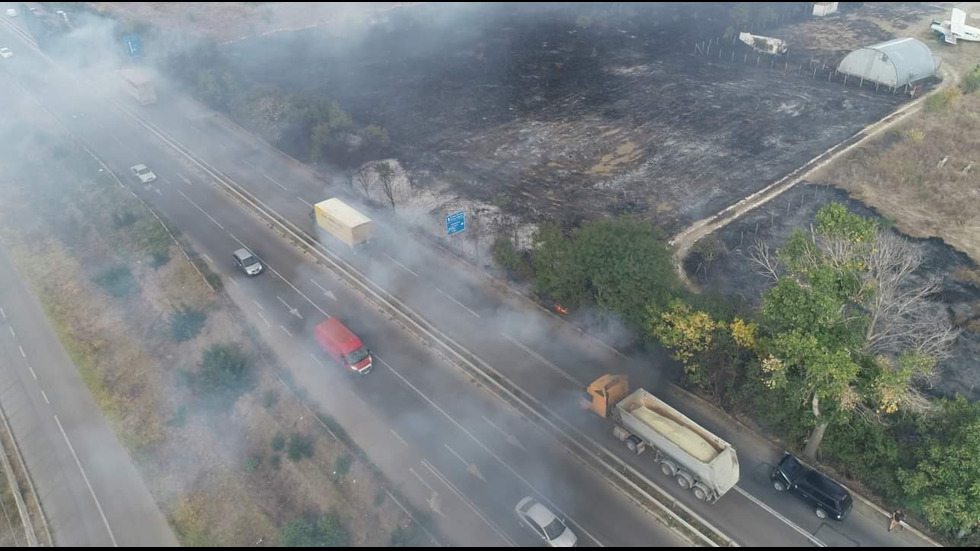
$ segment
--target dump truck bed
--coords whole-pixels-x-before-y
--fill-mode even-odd
[[[634,434],[658,449],[696,475],[720,495],[731,489],[739,480],[739,465],[734,448],[726,442],[653,395],[643,389],[638,389],[616,404],[622,424]]]

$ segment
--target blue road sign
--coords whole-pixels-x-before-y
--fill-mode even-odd
[[[123,37],[126,53],[131,57],[137,58],[142,56],[141,40],[139,35],[127,35]]]
[[[466,229],[465,222],[465,215],[464,211],[458,211],[447,216],[446,221],[447,235],[453,235],[463,231]]]

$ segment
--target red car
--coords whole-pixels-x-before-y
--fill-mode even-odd
[[[329,318],[316,326],[316,339],[326,353],[352,371],[362,375],[366,374],[372,370],[373,363],[370,351],[356,335],[335,318]]]

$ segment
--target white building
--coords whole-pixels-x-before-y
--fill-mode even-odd
[[[813,15],[822,17],[828,15],[838,12],[838,2],[815,2],[813,8]]]

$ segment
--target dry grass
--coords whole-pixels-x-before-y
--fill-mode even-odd
[[[976,146],[980,141],[980,95],[973,94],[962,97],[951,106],[939,112],[923,110],[901,126],[866,147],[857,150],[817,176],[816,181],[840,187],[894,221],[901,232],[920,237],[938,237],[967,254],[976,261],[980,261],[980,155]]]
[[[6,132],[0,130],[0,139],[14,146],[0,158],[0,172],[6,176],[0,186],[0,240],[33,288],[93,396],[121,440],[130,449],[149,488],[184,545],[246,546],[276,543],[279,525],[311,511],[337,511],[356,545],[385,546],[391,534],[407,517],[389,501],[374,503],[384,480],[359,461],[345,478],[334,482],[330,474],[338,456],[348,451],[345,445],[329,437],[294,397],[282,391],[279,401],[267,408],[260,402],[263,391],[278,387],[275,365],[256,365],[258,388],[239,399],[231,413],[211,413],[174,375],[196,369],[203,349],[215,343],[240,342],[252,356],[258,356],[253,330],[240,324],[231,303],[213,294],[175,245],[171,245],[168,263],[154,268],[150,251],[159,251],[159,236],[149,213],[113,181],[100,177],[97,169],[51,126],[27,140],[13,139],[14,125]],[[246,458],[258,453],[270,454],[269,442],[274,434],[300,431],[314,439],[315,456],[294,464],[283,456],[279,469],[266,460],[251,472],[244,467]],[[197,337],[182,343],[172,342],[166,321],[171,311],[184,303],[207,310],[205,327]],[[136,290],[124,299],[111,296],[93,280],[100,268],[112,264],[128,267],[137,283]],[[135,213],[135,221],[122,228],[112,214],[124,211]],[[30,126],[49,124],[42,114],[25,110],[18,114],[35,117]],[[68,154],[51,156],[52,143],[66,149]]]

